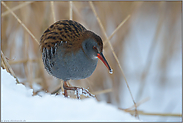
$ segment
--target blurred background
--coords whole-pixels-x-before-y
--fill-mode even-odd
[[[88,2],[64,2],[37,2],[33,1],[25,2],[4,2],[14,13],[21,21],[20,23],[5,6],[1,3],[1,49],[11,67],[19,81],[28,88],[32,88],[34,91],[33,95],[43,95],[43,93],[55,93],[60,87],[60,81],[47,73],[47,72],[44,68],[38,42],[36,40],[40,41],[40,37],[47,28],[56,21],[71,18],[85,26],[88,29],[100,35],[104,43],[104,55],[113,70],[113,74],[109,74],[109,72],[101,61],[99,61],[96,69],[92,75],[86,79],[76,81],[72,80],[69,82],[73,86],[80,86],[85,88],[89,88],[90,93],[96,94],[96,99],[99,101],[104,101],[113,105],[122,110],[132,107],[130,111],[134,111],[134,104],[122,72],[123,71],[135,101],[140,106],[136,107],[139,111],[139,117],[141,120],[152,121],[182,121],[182,90],[182,60],[181,17],[181,2],[96,2],[92,2],[92,4]],[[117,30],[109,41],[113,48],[112,50],[105,35],[105,32],[109,38],[113,32],[126,18],[125,23]],[[93,5],[96,12],[105,30],[101,30],[101,26],[98,22],[91,5]],[[25,28],[21,25],[24,25],[33,35],[35,40]],[[6,68],[5,64],[1,61],[1,67]],[[75,98],[74,93],[70,92],[71,98]],[[114,52],[116,54],[119,64],[114,56]],[[72,15],[70,12],[72,8]],[[86,99],[84,96],[82,99]]]

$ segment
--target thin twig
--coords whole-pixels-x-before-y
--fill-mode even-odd
[[[94,12],[94,16],[95,15],[100,26],[102,30],[102,31],[104,34],[107,40],[109,45],[116,60],[120,69],[125,80],[126,84],[131,96],[133,102],[136,108],[136,103],[134,99],[131,91],[125,76],[123,70],[117,57],[111,44],[108,39],[108,37],[102,24],[96,12],[93,4],[92,1],[89,1],[91,7],[93,12]]]
[[[54,9],[54,1],[50,1],[51,5],[51,9],[53,17],[53,21],[56,22],[56,19]]]
[[[11,9],[13,11],[17,10],[21,8],[34,2],[36,1],[27,1],[29,2],[25,2],[16,6]],[[8,10],[4,12],[1,14],[2,17],[9,14],[11,12]]]
[[[23,27],[32,37],[39,45],[39,42],[35,37],[30,31],[24,24],[23,22],[22,24],[22,22],[10,8],[2,1],[1,4],[2,2],[3,6],[5,6],[17,20]]]

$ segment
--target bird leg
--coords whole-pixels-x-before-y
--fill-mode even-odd
[[[68,94],[66,89],[64,89],[64,96],[67,97],[68,97]]]
[[[63,84],[64,92],[64,96],[67,97],[68,97],[67,89],[68,90],[72,90],[76,92],[76,95],[77,99],[80,99],[80,94],[82,94],[86,96],[95,97],[95,95],[91,94],[88,90],[81,87],[70,87],[68,86],[66,81],[65,80]]]

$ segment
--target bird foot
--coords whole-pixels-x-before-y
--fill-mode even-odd
[[[91,94],[88,90],[81,87],[69,87],[66,82],[65,80],[63,84],[64,90],[64,96],[67,97],[68,97],[68,95],[67,90],[71,90],[75,91],[75,92],[77,99],[80,99],[80,95],[82,95],[82,94],[87,97],[87,96],[90,97],[95,97],[95,95]]]
[[[87,97],[95,97],[95,95],[91,94],[88,90],[81,87],[74,87],[76,88],[75,92],[77,99],[80,99],[80,95],[82,95],[82,94]]]

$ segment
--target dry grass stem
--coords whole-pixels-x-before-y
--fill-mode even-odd
[[[111,44],[109,41],[110,40],[107,40],[110,47],[115,58],[118,64],[118,66],[119,66],[121,71],[126,83],[128,89],[130,93],[132,99],[135,106],[136,108],[136,103],[134,99],[131,91],[125,76],[123,70],[117,57]],[[100,26],[102,30],[102,31],[104,34],[106,38],[107,39],[108,39],[108,37],[101,22],[96,12],[92,2],[90,0],[89,2],[91,7],[93,12],[94,12],[94,16],[95,15]]]
[[[81,20],[83,20],[83,15],[82,17],[79,11],[74,4],[75,3],[72,3],[72,7],[74,12],[78,15]]]
[[[69,1],[69,6],[70,10],[69,8],[70,12],[70,20],[74,19],[71,17],[73,17],[72,12],[72,1]]]
[[[7,72],[8,72],[15,78],[17,83],[19,84],[20,83],[14,72],[6,59],[6,58],[1,50],[1,57],[2,63],[4,66]]]
[[[144,115],[157,116],[165,116],[178,117],[182,117],[182,114],[178,114],[166,113],[149,113],[142,111],[139,110],[137,111],[139,115]],[[132,110],[125,110],[125,112],[128,112],[132,114],[133,116],[135,111],[133,110]],[[122,110],[121,108],[120,110]]]
[[[31,81],[37,82],[35,83],[39,83],[43,80],[40,78],[35,78]],[[24,80],[26,81],[22,81],[19,83],[27,83],[29,81]]]
[[[97,95],[107,93],[112,92],[112,89],[107,89],[103,90],[94,92],[91,92],[92,94]]]
[[[10,66],[11,65],[16,64],[26,63],[28,61],[28,59],[25,59],[23,60],[13,61],[9,61]],[[31,59],[30,58],[29,61],[33,62],[37,62],[39,60],[37,59]]]
[[[42,58],[40,57],[38,61],[38,65],[40,66],[40,73],[42,76],[42,85],[45,91],[48,91],[48,84],[46,82],[47,79],[44,73],[45,71],[44,66],[42,62]]]
[[[142,73],[141,80],[141,85],[138,87],[140,87],[136,97],[138,98],[136,99],[140,99],[141,96],[143,92],[145,85],[145,81],[150,69],[150,67],[152,63],[153,60],[152,59],[154,55],[155,51],[155,46],[156,48],[157,42],[159,40],[157,40],[160,34],[161,29],[164,21],[163,21],[165,17],[164,11],[162,10],[164,10],[162,6],[159,8],[161,8],[160,12],[161,12],[159,15],[159,19],[156,29],[154,37],[151,44],[150,48],[148,52],[148,55],[146,60],[145,67]],[[163,3],[162,1],[160,5],[163,5]]]
[[[56,20],[54,8],[54,1],[50,1],[51,5],[51,9],[53,17],[53,21],[56,22]]]
[[[60,80],[61,85],[60,86],[63,93],[64,91],[63,84],[63,80]]]
[[[16,6],[11,9],[13,11],[17,10],[21,8],[34,2],[35,1],[27,1],[29,2],[25,2]],[[9,14],[11,12],[8,10],[4,12],[1,14],[2,17]]]
[[[114,35],[122,26],[130,17],[132,15],[128,15],[117,27],[110,36],[109,36],[107,40],[105,40],[104,43],[104,48],[108,39],[108,41],[110,41],[110,40]]]
[[[137,103],[136,104],[137,107],[146,102],[151,98],[148,98],[150,97],[146,98],[142,100]],[[135,105],[134,105],[129,108],[123,110],[132,110],[130,109],[135,108]]]
[[[26,78],[28,82],[29,84],[30,82],[29,71],[28,67],[29,68],[28,64],[29,65],[28,63],[29,59],[28,60],[29,56],[29,52],[28,51],[29,47],[28,34],[29,33],[25,33],[24,40],[25,40],[24,43],[24,57],[26,60],[27,61],[23,62],[25,72]]]
[[[11,73],[11,72],[9,68],[8,61],[7,61],[5,56],[4,55],[2,51],[1,52],[1,60],[2,58],[1,62],[4,68],[5,68],[7,72]]]
[[[102,31],[104,34],[107,40],[108,38],[108,37],[104,28],[101,22],[101,21],[98,16],[95,9],[93,4],[91,0],[90,2],[89,0],[90,6],[91,7],[93,12],[95,16],[96,17],[101,29],[102,29]]]
[[[32,37],[39,45],[39,42],[35,37],[30,31],[24,24],[23,22],[22,24],[22,22],[10,8],[2,1],[1,4],[2,2],[3,6],[5,6],[17,20],[24,28]]]

